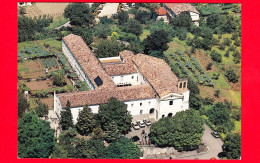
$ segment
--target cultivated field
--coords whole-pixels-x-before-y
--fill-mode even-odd
[[[39,3],[37,2],[31,6],[26,7],[26,12],[27,12],[26,16],[32,17],[36,16],[36,17],[44,15],[48,15],[53,17],[54,18],[58,17],[59,16],[63,15],[65,9],[69,3]]]

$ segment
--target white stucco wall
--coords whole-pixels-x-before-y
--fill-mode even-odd
[[[165,23],[168,23],[169,22],[166,15],[162,16],[158,16],[157,19],[158,20],[163,19]]]
[[[190,14],[192,21],[199,21],[199,14],[192,12],[190,12]]]
[[[80,80],[85,81],[90,89],[93,90],[95,89],[94,85],[90,82],[92,81],[89,81],[86,75],[79,65],[76,60],[73,56],[68,48],[64,42],[62,40],[62,48],[63,54],[67,57],[69,62],[72,67],[76,72]]]
[[[79,107],[75,107],[71,108],[72,115],[74,124],[78,123],[77,122],[77,119],[80,111],[83,110],[83,106]],[[98,113],[99,105],[90,105],[92,106],[88,106],[94,114],[97,114]]]
[[[128,84],[135,85],[140,85],[140,82],[144,82],[143,83],[145,82],[140,80],[136,77],[138,77],[138,73],[131,73],[133,74],[117,75],[111,76],[111,78],[116,85]]]
[[[59,98],[56,96],[56,93],[54,93],[54,113],[56,113],[58,117],[59,119],[60,117],[60,115],[62,108]]]

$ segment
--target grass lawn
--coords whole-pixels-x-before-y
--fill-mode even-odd
[[[65,18],[64,16],[60,16],[56,18],[55,18],[51,24],[47,27],[44,29],[48,30],[53,29],[62,25],[68,22],[69,20],[69,18]]]
[[[144,29],[142,34],[140,36],[140,40],[142,41],[146,38],[147,38],[148,35],[150,35],[150,30],[146,29]]]
[[[45,49],[44,44],[48,44],[49,45],[49,49],[54,52],[61,52],[62,48],[61,50],[61,41],[57,40],[57,38],[48,38],[44,40],[38,40],[37,43],[43,47],[44,47]]]
[[[234,131],[232,132],[237,133],[241,133],[241,121],[236,121],[234,122],[235,124]]]

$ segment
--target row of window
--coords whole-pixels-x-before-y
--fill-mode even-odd
[[[183,85],[182,85],[182,84],[181,82],[179,88],[182,88],[182,87],[183,86],[184,89],[185,87],[186,89],[186,82],[184,82]]]
[[[132,103],[131,106],[132,108],[134,105],[134,103]],[[149,106],[151,102],[149,100],[148,104]],[[142,102],[140,102],[140,106],[142,106]]]

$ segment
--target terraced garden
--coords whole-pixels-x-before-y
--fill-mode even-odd
[[[166,57],[168,61],[170,66],[172,67],[176,66],[175,67],[176,70],[182,72],[180,75],[180,77],[189,77],[194,81],[199,83],[200,84],[208,86],[213,86],[214,84],[212,80],[198,62],[197,59],[191,56],[190,58],[188,55],[189,54],[184,53],[180,50],[178,48],[177,52],[172,51],[174,50],[168,49],[164,54]],[[176,67],[177,64],[178,67]]]

